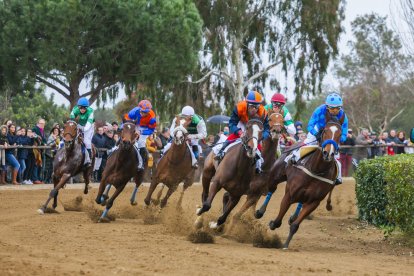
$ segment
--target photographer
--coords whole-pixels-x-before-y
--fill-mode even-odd
[[[373,140],[369,137],[369,133],[367,129],[362,129],[360,134],[357,137],[355,141],[356,145],[369,145],[373,143]],[[369,155],[371,151],[368,151],[368,148],[364,147],[357,147],[355,150],[354,154],[354,158],[357,160],[358,164],[360,160],[368,158]]]

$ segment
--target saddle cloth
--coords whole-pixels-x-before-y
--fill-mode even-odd
[[[224,151],[224,154],[231,148],[240,143],[241,143],[241,140],[239,139],[232,143],[227,146]],[[222,148],[222,144],[219,144],[215,146],[212,149],[212,150],[215,156],[216,155],[217,155],[221,148]]]

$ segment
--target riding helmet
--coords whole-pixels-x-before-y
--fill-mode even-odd
[[[276,93],[272,96],[271,101],[272,102],[278,102],[284,104],[286,103],[286,99],[283,94],[279,93]]]
[[[181,115],[184,116],[193,116],[195,113],[194,109],[190,106],[185,106],[182,108]]]
[[[256,104],[261,104],[263,99],[262,96],[259,92],[255,91],[249,91],[249,92],[246,97],[246,102]]]
[[[141,100],[138,105],[138,106],[143,113],[148,113],[152,109],[152,105],[151,105],[150,101],[146,100]]]
[[[89,107],[89,102],[87,98],[86,97],[83,97],[79,98],[79,99],[77,103],[78,106]]]
[[[328,106],[333,107],[342,107],[343,103],[341,96],[337,93],[335,92],[331,92],[326,98],[325,104]]]

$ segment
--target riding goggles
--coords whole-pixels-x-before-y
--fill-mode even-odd
[[[277,102],[272,102],[272,106],[275,107],[281,108],[285,105],[283,103]]]
[[[252,108],[257,109],[259,108],[259,104],[256,104],[248,103],[248,108]]]
[[[85,106],[79,106],[78,105],[79,109],[87,109],[87,107]]]
[[[342,107],[340,106],[328,106],[326,107],[330,110],[341,110]]]

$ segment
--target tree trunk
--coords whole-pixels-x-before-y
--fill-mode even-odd
[[[243,71],[243,65],[241,51],[241,42],[240,38],[233,36],[232,51],[233,49],[233,57],[235,69],[236,76],[235,86],[236,84],[235,95],[235,102],[239,102],[240,101],[244,98],[243,91],[244,84]]]

